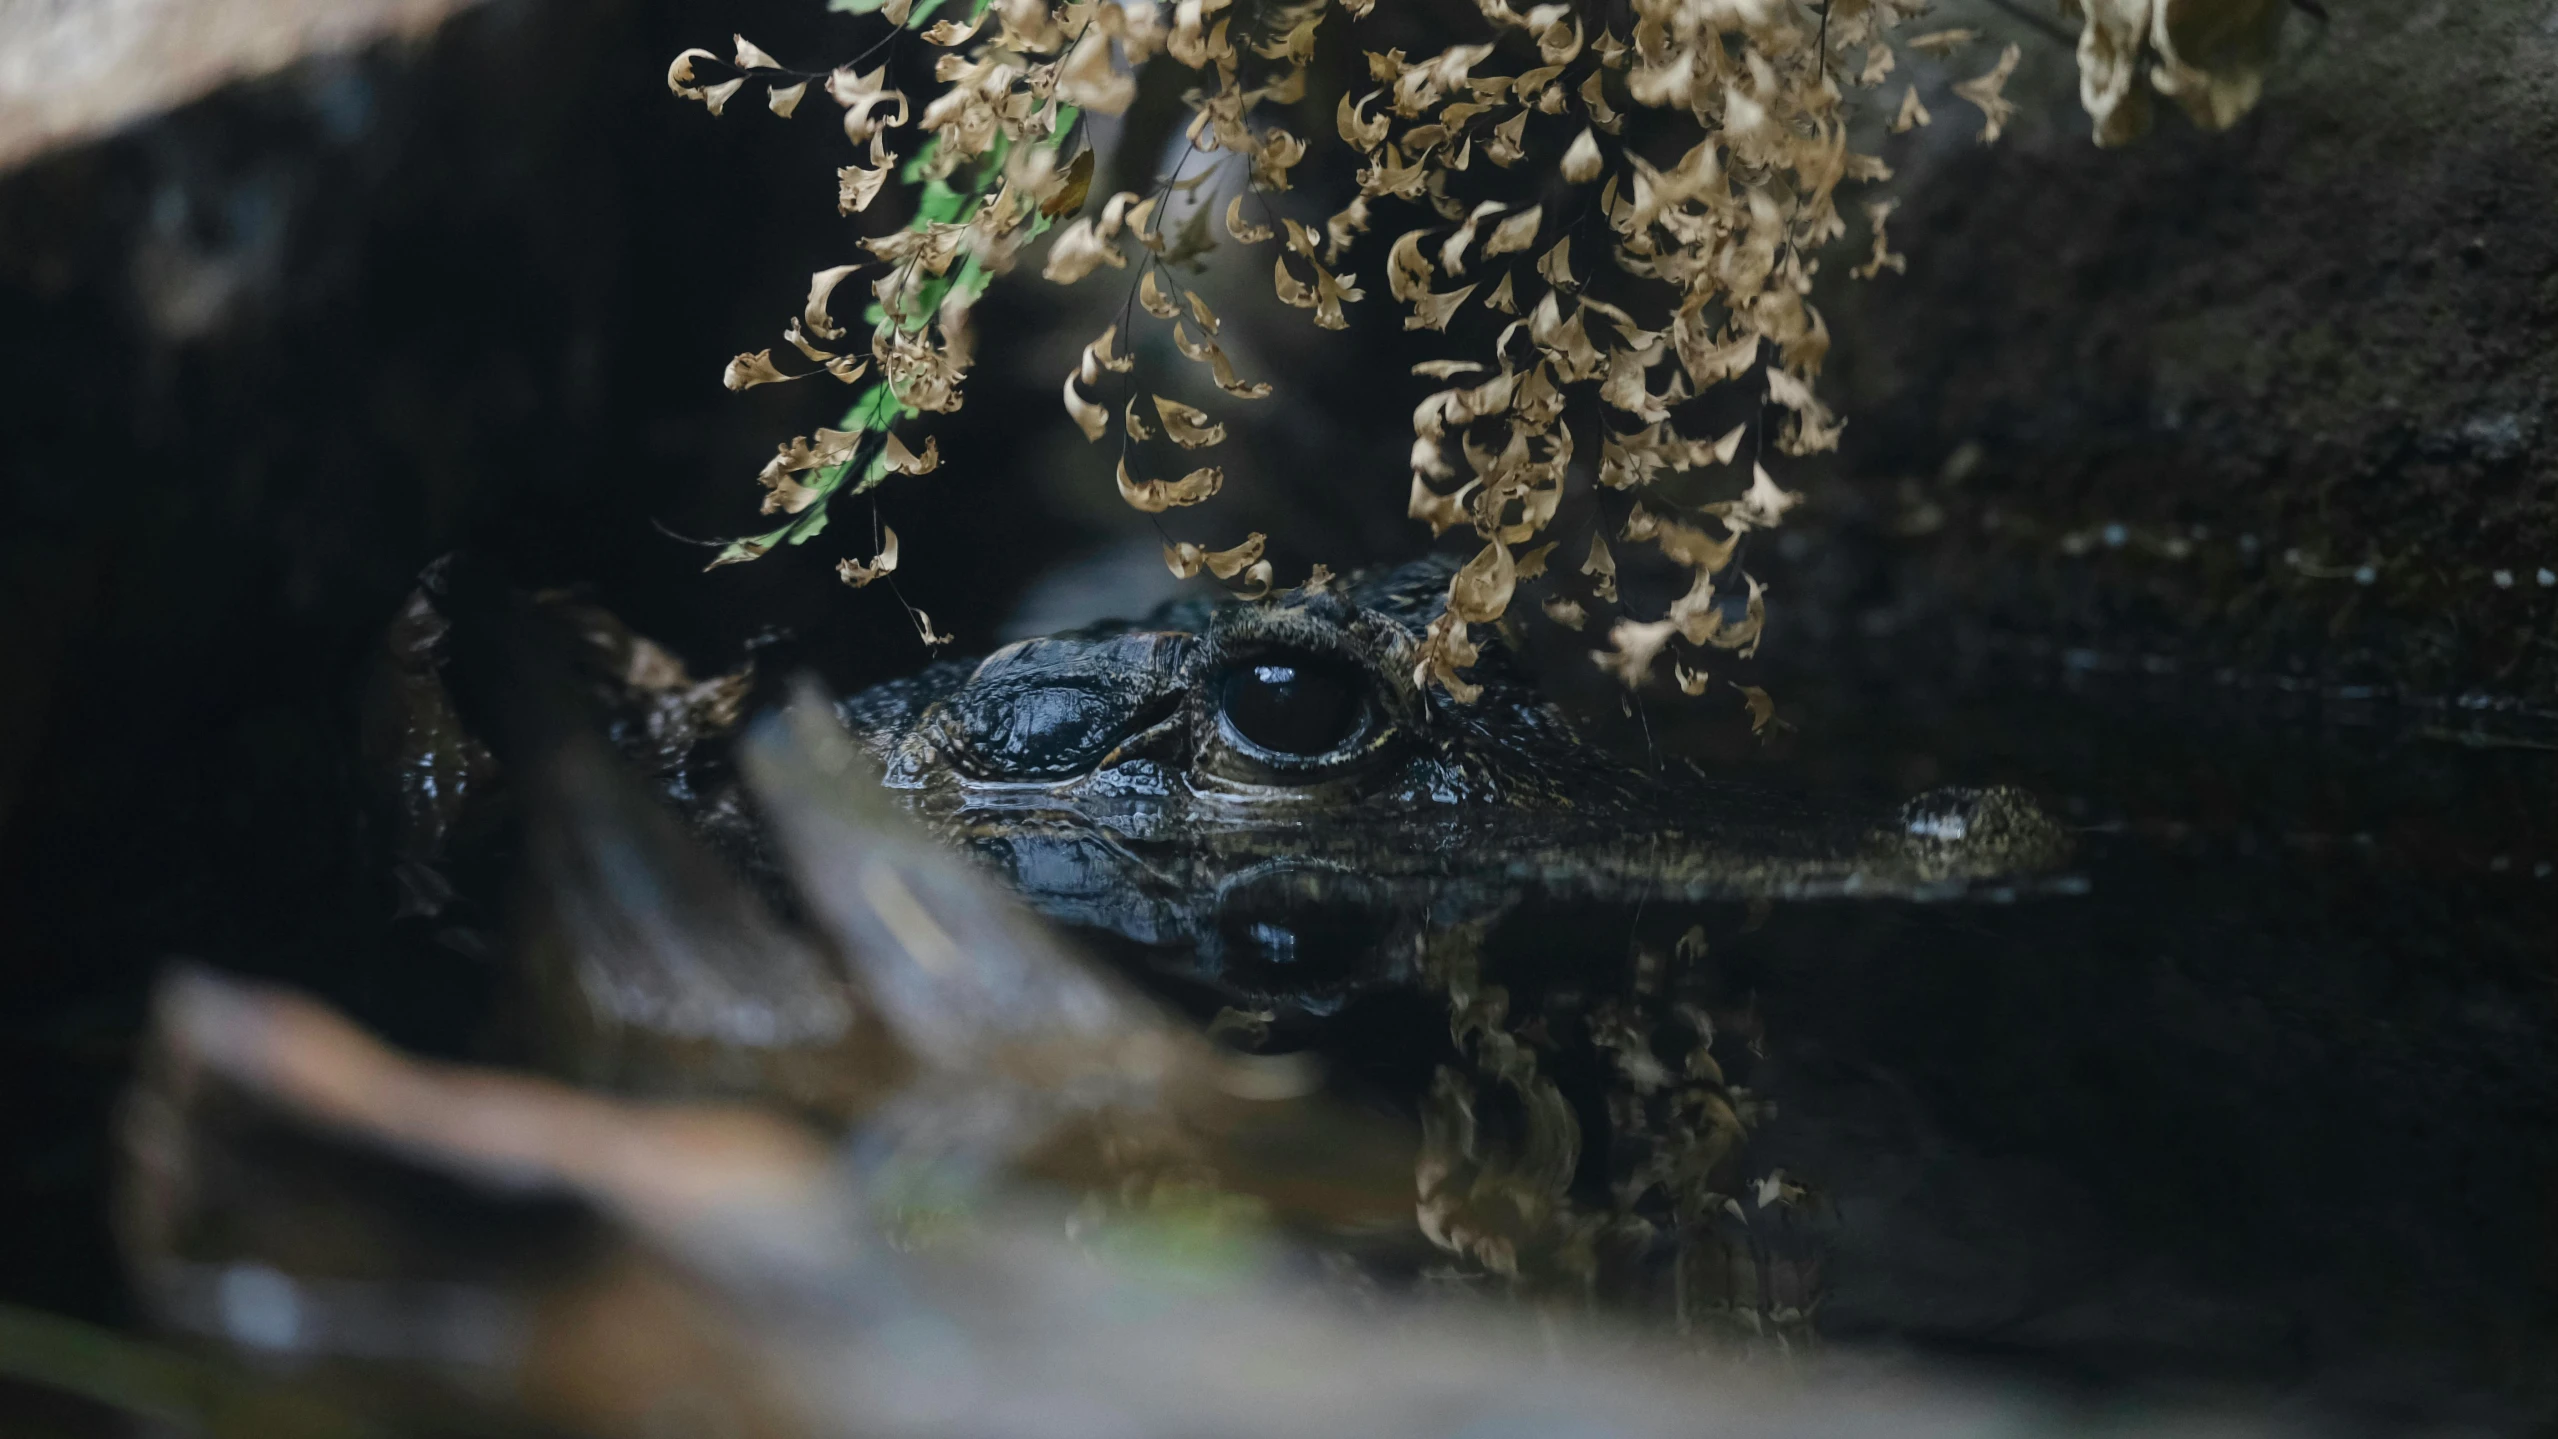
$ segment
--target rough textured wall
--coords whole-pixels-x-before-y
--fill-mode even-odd
[[[2027,58],[2014,90],[2026,108],[2002,145],[1977,146],[1978,116],[1952,97],[1932,96],[1937,124],[1886,148],[1902,169],[1892,233],[1911,271],[1831,296],[1838,341],[1830,382],[1853,421],[1841,465],[1852,483],[1821,487],[1845,548],[1870,538],[1882,569],[1862,574],[1865,638],[1949,627],[1976,640],[2079,650],[2077,663],[2296,676],[2315,686],[2375,685],[2410,697],[2488,693],[2547,706],[2558,697],[2558,437],[2545,418],[2558,368],[2558,230],[2558,9],[2544,0],[2329,0],[2330,23],[2295,15],[2261,108],[2227,135],[2202,135],[2173,115],[2130,150],[2091,146],[2067,49],[2012,24]]]

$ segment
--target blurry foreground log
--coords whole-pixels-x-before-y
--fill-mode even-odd
[[[0,172],[58,145],[106,132],[195,98],[225,83],[270,72],[309,56],[362,45],[385,36],[419,37],[470,0],[17,0],[0,6]]]
[[[458,1425],[599,1434],[905,1434],[1184,1435],[1453,1434],[1718,1435],[2035,1433],[2061,1426],[2059,1414],[1852,1372],[1744,1373],[1600,1331],[1557,1337],[1485,1309],[1334,1302],[1265,1240],[1171,1223],[1132,1229],[1104,1248],[1069,1243],[1062,1215],[1020,1195],[988,1202],[921,1241],[887,1242],[874,1178],[798,1126],[743,1107],[631,1105],[528,1077],[422,1063],[394,1053],[314,1003],[188,971],[163,985],[149,1081],[131,1105],[128,1231],[141,1288],[168,1323],[300,1370],[341,1407],[387,1413],[396,1429]]]
[[[816,939],[794,940],[680,849],[681,832],[628,812],[602,757],[562,738],[544,804],[554,996],[604,999],[624,1044],[583,1051],[601,1081],[666,1097],[632,1100],[535,1076],[403,1056],[317,1002],[183,968],[166,978],[125,1122],[120,1228],[139,1296],[162,1323],[305,1376],[327,1412],[373,1416],[396,1429],[648,1434],[1430,1435],[1484,1432],[1624,1435],[2013,1432],[2059,1421],[2034,1409],[1837,1371],[1799,1385],[1600,1328],[1525,1326],[1496,1307],[1363,1298],[1352,1306],[1283,1233],[1350,1234],[1412,1213],[1410,1148],[1171,1023],[990,891],[964,861],[907,833],[822,700],[806,696],[749,735],[744,766],[807,902]],[[860,1081],[810,1094],[759,1094],[750,1077],[792,1070],[688,1067],[682,1040],[720,1035],[731,1045],[836,1057]],[[768,1102],[682,1098],[690,1078]]]

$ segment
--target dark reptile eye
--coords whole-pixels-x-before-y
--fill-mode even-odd
[[[1362,678],[1346,665],[1318,658],[1274,657],[1241,665],[1227,675],[1220,700],[1223,715],[1232,732],[1250,745],[1276,757],[1312,760],[1331,754],[1352,740],[1363,726],[1367,705],[1367,687]]]

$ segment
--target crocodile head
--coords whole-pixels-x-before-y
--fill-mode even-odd
[[[1032,906],[1053,918],[1165,957],[1165,965],[1233,1002],[1320,1012],[1363,987],[1406,980],[1422,929],[1485,919],[1515,906],[1874,897],[1935,900],[2035,884],[2067,858],[2067,835],[2028,798],[2008,789],[1934,790],[1891,814],[1855,815],[1793,803],[1702,774],[1627,765],[1580,737],[1496,638],[1471,674],[1482,692],[1467,704],[1412,678],[1414,652],[1445,594],[1446,566],[1431,561],[1248,601],[1182,602],[1137,623],[1113,622],[1010,645],[980,660],[945,662],[842,701],[839,712],[930,825],[987,856]]]

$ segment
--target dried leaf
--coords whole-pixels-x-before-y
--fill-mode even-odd
[[[920,640],[930,648],[938,648],[952,643],[954,636],[936,633],[927,612],[919,608],[910,611],[911,618],[916,625]]]
[[[800,319],[796,317],[786,324],[785,338],[807,358],[813,361],[823,362],[837,357],[834,352],[820,348],[811,342],[803,329]]]
[[[2228,0],[2216,5],[2175,2],[2162,4],[2150,17],[2149,38],[2158,62],[2149,71],[2150,84],[2177,103],[2199,127],[2209,130],[2226,130],[2248,112],[2259,98],[2267,69],[2274,60],[2287,11],[2299,7],[2282,0]],[[2110,138],[2100,116],[2099,143],[2130,138],[2138,133],[2138,124],[2119,128]],[[2087,95],[2088,36],[2081,35],[2082,99]],[[2100,7],[2087,8],[2092,24]],[[2137,121],[2146,114],[2124,117]]]
[[[1479,362],[1454,360],[1434,360],[1415,364],[1411,369],[1411,373],[1417,376],[1438,379],[1444,379],[1463,374],[1481,372],[1486,367]]]
[[[854,265],[842,265],[813,274],[800,322],[810,334],[823,339],[833,340],[843,338],[846,332],[831,320],[828,305],[833,290],[859,267]]]
[[[1348,322],[1342,306],[1364,298],[1364,292],[1328,271],[1317,267],[1315,324],[1324,328],[1338,330],[1348,328]]]
[[[1776,723],[1776,709],[1772,698],[1764,689],[1754,686],[1739,686],[1751,719],[1753,735],[1763,734],[1771,724]]]
[[[1274,289],[1276,296],[1282,303],[1298,308],[1313,308],[1317,301],[1314,288],[1296,279],[1290,271],[1285,256],[1274,257]]]
[[[1594,530],[1588,555],[1580,568],[1581,573],[1594,578],[1594,594],[1601,600],[1613,602],[1618,598],[1616,583],[1617,568],[1603,535]]]
[[[1443,293],[1426,293],[1413,303],[1413,312],[1404,321],[1404,328],[1443,331],[1456,312],[1478,286],[1470,284],[1459,289]]]
[[[1475,663],[1480,654],[1468,637],[1468,626],[1455,613],[1444,611],[1427,626],[1423,642],[1415,651],[1412,675],[1417,687],[1438,683],[1456,703],[1471,704],[1480,697],[1482,687],[1466,682],[1458,671]]]
[[[1412,303],[1428,293],[1428,285],[1435,271],[1427,257],[1419,253],[1425,231],[1414,229],[1399,236],[1388,253],[1388,273],[1389,293],[1398,301]]]
[[[1871,230],[1871,253],[1867,262],[1852,269],[1850,273],[1857,278],[1870,280],[1887,268],[1897,273],[1905,273],[1907,268],[1906,256],[1892,252],[1889,247],[1886,222],[1898,204],[1897,200],[1885,199],[1867,203],[1864,208]]]
[[[1083,349],[1077,370],[1086,384],[1100,384],[1100,372],[1126,373],[1133,369],[1135,357],[1114,354],[1116,327],[1114,323]]]
[[[1065,411],[1089,441],[1098,441],[1108,429],[1109,417],[1106,407],[1087,399],[1078,388],[1078,372],[1070,370],[1063,381],[1062,396]]]
[[[884,136],[874,135],[869,142],[871,164],[867,167],[857,165],[839,167],[839,214],[849,215],[866,210],[884,188],[893,173],[898,157],[886,149]]]
[[[807,90],[809,82],[804,80],[790,86],[769,88],[767,94],[768,109],[782,118],[790,118]]]
[[[705,97],[705,89],[695,83],[696,77],[692,68],[693,59],[699,58],[717,61],[718,57],[712,52],[704,49],[692,48],[683,51],[671,62],[667,74],[667,83],[671,92],[683,99],[700,100]]]
[[[2015,104],[2004,96],[2003,88],[2021,59],[2021,47],[2011,42],[2005,48],[1995,66],[1988,72],[1974,79],[1958,83],[1952,87],[1954,93],[1978,107],[1984,114],[1984,126],[1979,142],[1985,145],[2000,139],[2005,122],[2014,114]]]
[[[940,461],[936,437],[928,436],[925,450],[919,455],[910,451],[898,436],[893,433],[886,436],[881,456],[881,464],[886,471],[914,476],[926,474],[937,468]]]
[[[1646,681],[1651,666],[1676,632],[1676,626],[1667,619],[1646,623],[1620,618],[1609,632],[1610,649],[1591,652],[1594,663],[1602,670],[1614,676],[1630,690],[1638,688]]]
[[[1173,319],[1181,312],[1177,301],[1163,293],[1158,283],[1156,270],[1149,268],[1141,278],[1137,296],[1138,304],[1149,314],[1160,319]]]
[[[1221,423],[1212,423],[1205,412],[1157,394],[1152,397],[1153,404],[1165,427],[1165,434],[1184,449],[1208,447],[1222,442],[1227,434]]]
[[[760,512],[764,514],[784,513],[794,515],[801,514],[821,497],[819,490],[799,484],[790,474],[771,476],[765,481],[768,491],[760,507]]]
[[[740,69],[776,69],[781,68],[776,60],[740,35],[733,35],[735,46],[734,64]]]
[[[1430,488],[1417,469],[1412,478],[1407,510],[1408,517],[1430,524],[1434,536],[1469,520],[1463,498],[1474,486],[1469,485],[1452,494],[1443,495]]]
[[[1713,444],[1711,452],[1716,463],[1728,464],[1736,457],[1738,448],[1749,427],[1745,422],[1735,425]]]
[[[1439,264],[1451,278],[1462,276],[1465,269],[1465,253],[1477,238],[1479,221],[1506,208],[1501,201],[1485,201],[1472,208],[1458,228],[1440,248]]]
[[[1225,214],[1225,226],[1229,235],[1240,243],[1251,244],[1272,239],[1275,232],[1267,226],[1246,224],[1242,219],[1242,207],[1245,196],[1239,193],[1230,199]]]
[[[875,133],[906,124],[910,114],[904,93],[885,87],[886,67],[882,66],[862,75],[849,66],[838,67],[828,75],[827,91],[846,110],[844,128],[848,140],[857,145],[867,142]],[[893,105],[893,114],[881,114]]]
[[[703,100],[709,113],[715,117],[723,115],[725,105],[743,86],[745,81],[743,76],[708,87],[703,93]]]
[[[1682,693],[1691,697],[1703,695],[1708,687],[1710,676],[1704,669],[1691,669],[1683,662],[1673,660],[1673,677]]]
[[[1620,128],[1619,116],[1608,104],[1604,95],[1603,70],[1593,68],[1583,81],[1578,92],[1593,123],[1597,128],[1612,134]]]
[[[1621,537],[1628,541],[1651,541],[1666,559],[1706,576],[1719,571],[1728,565],[1737,542],[1737,534],[1718,539],[1697,528],[1658,516],[1639,504],[1632,509]]]
[[[1534,243],[1542,220],[1542,206],[1534,206],[1503,221],[1483,247],[1482,256],[1487,259],[1503,254],[1526,250]]]
[[[1215,465],[1194,470],[1179,480],[1169,482],[1156,480],[1136,481],[1128,474],[1124,459],[1117,468],[1117,484],[1121,497],[1135,509],[1148,514],[1161,513],[1167,509],[1197,504],[1215,495],[1222,486],[1223,470]]]
[[[1074,284],[1102,265],[1124,269],[1128,261],[1114,241],[1101,235],[1094,220],[1087,218],[1077,220],[1059,230],[1051,245],[1042,273],[1044,278],[1054,283]]]
[[[1549,596],[1541,602],[1542,611],[1552,621],[1570,630],[1579,631],[1586,625],[1587,613],[1578,602],[1560,594]]]
[[[1366,196],[1354,196],[1347,206],[1326,221],[1325,232],[1328,241],[1323,260],[1329,265],[1338,265],[1358,234],[1366,232],[1370,226],[1370,214]]]
[[[1073,214],[1080,210],[1088,198],[1095,168],[1095,152],[1087,146],[1053,180],[1055,187],[1039,205],[1039,212],[1043,217],[1054,219]]]
[[[1722,514],[1725,523],[1737,532],[1755,528],[1773,528],[1779,525],[1787,512],[1802,502],[1804,496],[1799,492],[1787,491],[1778,486],[1763,466],[1754,464],[1752,487]]]
[[[1129,233],[1150,250],[1160,253],[1164,243],[1161,236],[1151,228],[1159,207],[1161,196],[1149,195],[1129,207],[1126,213],[1126,226]],[[1105,209],[1105,219],[1109,212]]]
[[[1181,321],[1176,321],[1173,328],[1175,348],[1187,358],[1208,364],[1219,388],[1230,395],[1245,399],[1263,399],[1272,392],[1267,382],[1240,382],[1230,359],[1213,339],[1191,340]]]
[[[1560,168],[1565,179],[1573,183],[1586,183],[1598,177],[1602,169],[1602,158],[1594,130],[1585,127],[1567,149],[1562,158]]]
[[[1496,537],[1477,555],[1452,576],[1448,590],[1447,611],[1468,623],[1487,623],[1497,620],[1505,613],[1514,592],[1517,577],[1515,563],[1507,546]]]
[[[1907,86],[1903,100],[1895,117],[1889,124],[1889,129],[1894,133],[1905,133],[1913,128],[1925,126],[1931,122],[1932,116],[1922,103],[1916,85]]]
[[[1572,271],[1570,253],[1571,237],[1568,233],[1537,262],[1536,271],[1556,290],[1571,291],[1578,288],[1578,281]]]
[[[729,362],[723,374],[723,385],[731,391],[741,391],[761,384],[785,382],[805,377],[784,374],[775,367],[771,359],[771,351],[767,349],[749,354],[740,354]]]
[[[1391,119],[1382,113],[1371,120],[1362,119],[1359,110],[1369,101],[1383,93],[1375,90],[1355,101],[1345,90],[1337,106],[1337,126],[1344,141],[1363,154],[1373,152],[1386,138],[1391,126]]]
[[[1164,554],[1167,567],[1177,578],[1195,577],[1203,568],[1218,579],[1230,580],[1261,563],[1266,538],[1261,532],[1253,532],[1241,543],[1227,550],[1207,551],[1198,545],[1187,543],[1165,546]]]
[[[1957,50],[1981,38],[1982,32],[1974,28],[1951,28],[1929,32],[1913,37],[1906,42],[1910,48],[1939,59],[1950,57]]]
[[[898,565],[899,541],[892,527],[883,526],[883,542],[879,553],[867,564],[847,559],[838,562],[837,571],[840,579],[848,585],[858,588],[895,571]]]

